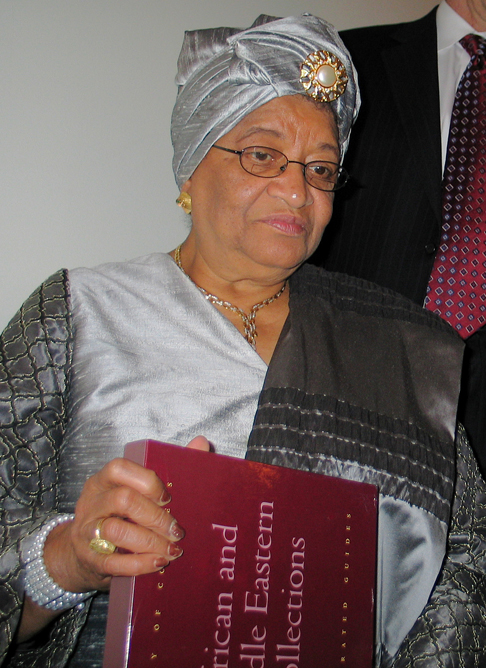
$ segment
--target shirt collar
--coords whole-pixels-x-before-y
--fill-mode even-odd
[[[486,38],[486,33],[478,33],[473,27],[451,8],[449,4],[444,0],[442,0],[438,8],[437,13],[438,50],[439,52],[451,46],[468,34],[478,34]]]

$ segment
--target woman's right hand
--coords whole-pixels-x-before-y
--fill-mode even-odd
[[[108,589],[113,575],[134,576],[157,571],[183,554],[179,541],[184,537],[184,530],[166,508],[171,498],[164,484],[154,472],[126,459],[119,458],[109,462],[97,473],[87,480],[76,506],[75,519],[71,522],[59,525],[51,532],[46,540],[44,551],[44,559],[47,570],[56,583],[68,591],[79,592]],[[92,550],[89,545],[99,521],[103,520],[100,532],[102,538],[111,542],[122,550],[109,554],[100,554]],[[204,437],[197,437],[187,446],[208,451],[210,445]]]
[[[44,547],[44,563],[49,574],[59,586],[70,592],[84,592],[94,590],[108,590],[113,575],[133,576],[157,571],[183,554],[178,541],[184,536],[184,531],[166,508],[170,498],[165,486],[155,473],[127,459],[115,459],[108,463],[86,482],[76,507],[75,520],[54,527],[47,537]],[[21,620],[17,633],[17,642],[26,642],[60,614],[39,606],[27,597],[24,603]],[[102,536],[124,551],[106,555],[95,552],[89,547],[100,519],[102,521]],[[210,450],[210,443],[203,437],[196,437],[186,446],[202,450]]]
[[[68,591],[81,592],[93,590],[108,590],[112,575],[132,576],[153,572],[163,567],[182,554],[182,549],[178,543],[184,536],[184,531],[165,507],[170,501],[170,495],[163,483],[154,472],[126,459],[119,458],[109,462],[97,473],[87,480],[76,506],[75,517],[72,522],[59,525],[49,535],[44,546],[44,559],[47,570],[56,583]],[[100,531],[102,538],[111,542],[121,550],[111,554],[100,554],[90,549],[90,541],[94,538],[97,525],[101,520],[102,524]]]

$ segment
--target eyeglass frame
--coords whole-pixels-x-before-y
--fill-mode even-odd
[[[285,172],[289,164],[297,164],[301,165],[304,179],[308,185],[322,192],[335,192],[343,187],[349,179],[349,174],[346,169],[339,164],[331,161],[321,160],[317,160],[307,163],[303,163],[299,161],[291,160],[282,152],[271,147],[263,146],[248,146],[241,150],[231,149],[214,144],[211,147],[222,150],[239,156],[240,165],[245,172],[253,176],[260,178],[276,178]],[[260,174],[256,174],[245,169],[242,163],[242,155],[251,148],[256,148],[265,149],[276,152],[284,157],[286,161],[285,167],[281,170],[280,174],[276,174],[271,176],[267,176]],[[325,163],[337,166],[337,178],[343,179],[342,183],[338,184],[331,181],[325,181],[335,187],[330,190],[325,190],[309,182],[306,174],[308,166],[317,163]]]

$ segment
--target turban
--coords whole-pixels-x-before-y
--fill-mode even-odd
[[[347,147],[351,126],[358,112],[360,100],[357,78],[350,56],[334,27],[325,21],[308,13],[296,17],[278,18],[260,15],[249,29],[220,27],[186,32],[178,63],[176,81],[178,92],[171,123],[172,142],[174,147],[173,170],[179,188],[190,177],[214,143],[235,126],[249,113],[276,97],[306,93],[301,78],[301,66],[311,54],[324,51],[339,59],[344,66],[348,81],[343,94],[330,102],[337,119],[342,158]]]

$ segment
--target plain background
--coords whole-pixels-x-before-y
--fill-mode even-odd
[[[49,275],[61,267],[91,266],[107,261],[127,259],[155,251],[169,251],[185,238],[188,230],[187,219],[174,202],[178,193],[171,170],[170,117],[176,91],[173,79],[184,30],[223,25],[248,27],[261,12],[276,16],[293,15],[308,11],[333,23],[339,29],[412,20],[424,15],[438,2],[431,0],[203,0],[170,3],[166,0],[0,0],[0,330],[4,327],[26,297]]]

